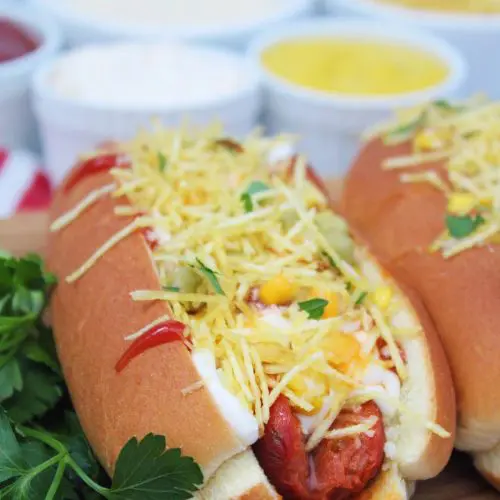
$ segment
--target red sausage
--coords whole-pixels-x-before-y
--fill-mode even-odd
[[[367,484],[378,474],[384,459],[384,451],[385,435],[382,417],[380,410],[374,402],[370,401],[361,406],[357,411],[342,411],[331,428],[338,429],[358,424],[372,416],[377,417],[377,422],[372,429],[372,434],[361,433],[355,436],[338,439],[323,440],[313,453],[315,470],[316,489],[321,492],[320,498],[340,500],[351,496],[364,490]]]
[[[301,426],[298,419],[294,414],[286,396],[280,396],[270,409],[270,417],[265,429],[264,435],[254,446],[255,455],[269,479],[279,493],[286,499],[308,499],[307,483],[309,472],[308,458],[305,449]]]
[[[356,410],[342,410],[331,429],[338,429],[357,424],[374,415],[378,419],[370,435],[365,434],[333,440],[323,440],[311,454],[307,455],[299,420],[295,416],[287,399],[281,396],[271,408],[270,417],[263,437],[254,447],[255,454],[266,474],[279,493],[287,500],[347,500],[363,490],[378,473],[383,463],[385,436],[381,412],[374,402],[365,403]]]

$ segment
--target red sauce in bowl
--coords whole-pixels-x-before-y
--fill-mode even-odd
[[[0,17],[0,63],[12,61],[28,54],[36,50],[40,46],[40,41],[25,28],[7,18]]]

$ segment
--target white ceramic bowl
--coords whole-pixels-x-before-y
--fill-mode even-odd
[[[419,29],[425,29],[455,45],[462,53],[466,59],[470,70],[467,79],[464,83],[460,97],[468,97],[471,93],[486,92],[491,98],[500,99],[500,66],[496,60],[498,47],[500,47],[500,13],[484,15],[461,13],[444,13],[412,9],[381,3],[374,0],[324,0],[326,9],[329,13],[343,16],[361,16],[384,22],[393,22],[402,27],[405,25]]]
[[[270,134],[280,132],[297,134],[300,140],[299,149],[308,155],[316,169],[324,175],[341,175],[345,172],[359,146],[359,137],[366,128],[388,117],[393,109],[413,106],[441,97],[451,97],[460,86],[466,73],[466,66],[460,54],[447,43],[428,34],[391,25],[356,19],[345,18],[334,20],[320,20],[295,24],[259,38],[252,45],[249,51],[249,57],[260,71],[264,84],[264,95],[266,110],[265,123]],[[280,78],[264,67],[261,56],[265,49],[281,41],[300,36],[323,36],[321,35],[359,39],[374,39],[400,43],[434,53],[443,60],[449,69],[449,77],[438,85],[422,91],[385,97],[356,97],[310,90]]]
[[[0,4],[0,17],[10,20],[34,34],[40,41],[40,47],[33,52],[17,59],[4,63],[0,63],[0,146],[8,148],[36,148],[36,127],[29,100],[29,86],[32,75],[36,69],[54,56],[60,47],[60,38],[58,29],[54,22],[42,13],[35,10],[23,8],[12,3]]]
[[[89,46],[64,54],[39,70],[33,80],[34,109],[40,126],[45,164],[53,183],[59,183],[78,156],[91,150],[104,141],[130,139],[142,128],[148,128],[154,119],[166,126],[178,126],[184,122],[194,126],[205,125],[218,121],[223,125],[226,133],[237,137],[249,133],[257,125],[261,104],[258,75],[244,58],[223,50],[196,46],[162,43],[128,42],[116,44]],[[204,59],[209,67],[227,64],[238,77],[236,84],[216,95],[211,94],[191,105],[177,103],[172,91],[166,104],[165,99],[157,101],[148,95],[147,100],[134,102],[129,96],[130,86],[123,95],[121,103],[111,99],[90,102],[78,97],[78,93],[69,95],[56,90],[51,82],[55,74],[54,70],[60,67],[73,54],[83,53],[88,55],[94,50],[110,53],[116,48],[126,50],[130,47],[144,47],[155,46],[160,54],[174,48],[181,49]],[[209,86],[208,75],[201,75],[199,81],[193,78],[189,81],[193,85]],[[220,71],[213,71],[211,78],[218,79]]]
[[[56,17],[64,31],[67,40],[70,46],[76,46],[84,44],[128,38],[133,39],[156,38],[176,40],[214,43],[238,50],[246,48],[247,44],[256,34],[265,30],[271,30],[279,24],[300,18],[313,12],[316,7],[316,0],[290,0],[279,10],[271,14],[265,14],[257,20],[246,20],[230,25],[226,24],[201,26],[184,25],[164,27],[154,27],[135,24],[115,23],[86,18],[82,15],[71,10],[63,0],[28,0],[33,4],[45,9]]]

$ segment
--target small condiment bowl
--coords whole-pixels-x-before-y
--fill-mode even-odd
[[[332,14],[343,16],[360,16],[380,22],[388,22],[397,23],[403,30],[405,26],[410,28],[425,29],[449,42],[462,52],[470,69],[461,91],[460,97],[468,97],[471,93],[484,92],[494,99],[500,99],[500,65],[496,63],[493,48],[499,46],[500,40],[500,13],[477,14],[462,12],[444,12],[423,10],[379,2],[375,0],[324,0],[326,11]]]
[[[35,121],[30,107],[29,90],[31,76],[36,69],[54,56],[59,49],[61,42],[60,33],[55,23],[48,17],[35,9],[29,9],[11,4],[0,5],[0,19],[4,19],[15,24],[32,36],[39,42],[38,48],[32,52],[20,57],[0,64],[0,146],[8,148],[36,148],[37,142]]]
[[[324,175],[341,175],[345,173],[360,145],[360,137],[363,131],[389,116],[394,109],[415,106],[438,98],[451,97],[460,87],[467,72],[465,63],[459,52],[446,42],[428,34],[391,25],[350,18],[341,18],[334,20],[321,20],[298,23],[258,38],[251,46],[248,55],[260,72],[264,87],[264,97],[266,108],[265,123],[270,133],[292,133],[299,137],[299,149],[305,153],[318,171]],[[374,40],[405,45],[431,53],[441,59],[448,68],[448,75],[441,83],[421,91],[385,96],[354,96],[311,90],[288,81],[276,75],[262,64],[262,55],[266,49],[280,42],[303,37],[326,37],[338,39]]]
[[[188,24],[172,26],[148,26],[139,24],[123,23],[116,21],[102,20],[73,11],[70,6],[63,0],[30,0],[33,4],[45,9],[56,18],[63,28],[68,42],[72,48],[83,44],[128,39],[158,39],[208,43],[215,44],[238,50],[244,49],[256,34],[273,29],[280,24],[292,21],[314,12],[317,0],[289,0],[276,12],[264,14],[257,19],[243,19],[232,24],[192,25]],[[137,7],[142,8],[139,1]]]
[[[164,42],[123,42],[113,44],[91,45],[74,49],[45,65],[37,71],[32,82],[35,113],[40,126],[45,166],[54,184],[60,183],[66,173],[81,155],[92,151],[100,144],[108,141],[132,139],[140,129],[146,129],[156,122],[168,127],[189,126],[205,126],[216,121],[222,125],[226,134],[237,137],[249,133],[257,126],[261,103],[258,74],[243,57],[222,49],[185,44],[175,44]],[[138,97],[129,94],[130,84],[118,101],[113,98],[92,100],[81,98],[81,87],[69,95],[57,90],[54,83],[59,71],[70,71],[77,75],[81,74],[82,67],[64,66],[73,55],[78,57],[70,61],[79,61],[78,56],[84,55],[84,62],[103,53],[105,59],[99,58],[94,70],[105,67],[107,57],[119,53],[121,59],[130,60],[131,51],[153,47],[157,57],[149,60],[156,67],[171,68],[168,62],[161,64],[166,53],[178,53],[184,63],[190,59],[203,60],[203,71],[193,63],[189,64],[190,70],[199,72],[189,77],[184,88],[178,85],[178,91],[165,89],[162,83],[159,98],[144,90],[140,83],[132,85],[132,91],[140,90],[142,94]],[[190,101],[186,98],[188,86],[197,89],[201,86],[205,97]],[[120,80],[132,76],[129,68],[126,75],[117,75],[116,84],[110,87],[114,93],[120,92]],[[225,74],[236,75],[231,85],[220,76],[224,65],[229,69]],[[210,92],[210,83],[218,85],[225,81],[224,90]],[[100,86],[100,81],[95,72],[89,72],[90,80]],[[176,78],[183,73],[179,67],[172,74]],[[148,60],[145,56],[141,61]]]

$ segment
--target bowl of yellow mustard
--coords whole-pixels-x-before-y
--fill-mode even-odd
[[[250,48],[249,56],[260,72],[266,104],[265,126],[272,133],[283,132],[298,135],[300,147],[310,158],[315,167],[326,175],[341,174],[345,171],[359,146],[360,135],[366,128],[387,117],[396,108],[416,106],[428,101],[455,95],[467,73],[465,63],[459,52],[446,42],[426,33],[360,19],[343,18],[334,20],[316,20],[292,24],[258,38]]]
[[[392,22],[402,27],[427,30],[451,43],[462,52],[470,68],[469,75],[462,88],[462,97],[481,91],[496,99],[500,99],[500,66],[495,61],[495,49],[500,43],[500,0],[323,0],[326,12],[338,16],[359,16],[379,22]]]

